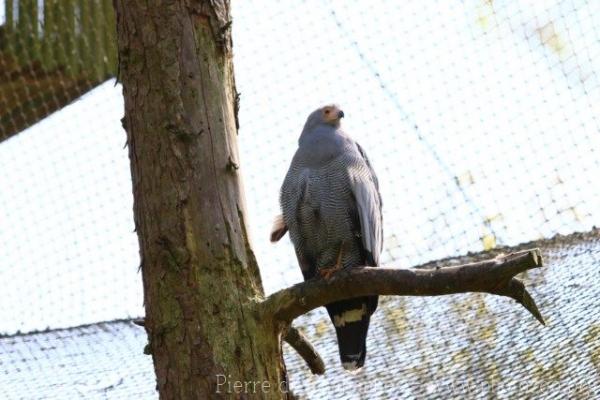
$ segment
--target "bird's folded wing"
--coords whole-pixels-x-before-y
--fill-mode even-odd
[[[377,179],[363,150],[357,145],[363,158],[355,163],[349,170],[352,189],[357,205],[361,228],[362,243],[366,250],[371,253],[375,265],[379,264],[379,257],[382,249],[383,237],[381,205],[381,198],[379,192]]]

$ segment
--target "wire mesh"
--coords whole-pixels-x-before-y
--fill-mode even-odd
[[[600,225],[600,123],[598,119],[600,99],[600,3],[592,0],[499,1],[475,0],[456,2],[410,0],[371,2],[300,1],[294,2],[233,2],[233,26],[236,78],[241,97],[239,142],[253,244],[268,293],[302,279],[289,240],[272,246],[267,239],[273,216],[279,213],[278,192],[307,113],[325,103],[338,102],[345,111],[344,127],[366,150],[378,174],[384,203],[384,264],[407,267],[442,258],[585,230]],[[123,112],[121,87],[115,84],[116,62],[115,21],[111,1],[0,0],[0,280],[6,283],[0,313],[0,333],[15,334],[141,316],[143,312],[137,241],[133,228],[131,184],[124,133],[119,122]],[[439,302],[423,302],[424,314],[438,315]],[[471,306],[458,306],[468,319]],[[571,317],[581,310],[573,307]]]
[[[303,360],[286,344],[284,350],[291,391],[301,399],[446,399],[451,398],[486,399],[493,398],[594,399],[600,391],[600,327],[596,313],[581,310],[597,310],[600,287],[590,276],[597,275],[600,258],[600,230],[582,235],[578,234],[527,244],[540,247],[546,258],[547,268],[530,272],[527,277],[548,323],[543,330],[525,311],[510,304],[507,299],[477,294],[433,298],[401,297],[384,298],[372,321],[368,344],[369,354],[365,368],[358,375],[350,375],[337,365],[338,357],[334,334],[325,312],[312,312],[296,321],[323,357],[327,368],[324,376],[311,375]],[[0,396],[4,399],[122,399],[157,398],[151,358],[141,352],[147,341],[145,330],[129,321],[116,321],[41,333],[0,338]],[[472,262],[491,255],[487,252],[443,261],[447,264]]]

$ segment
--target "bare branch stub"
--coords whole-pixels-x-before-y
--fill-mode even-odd
[[[316,375],[322,375],[325,371],[325,366],[323,361],[312,345],[304,335],[294,327],[290,326],[284,338],[285,341],[293,347],[296,351],[306,362],[312,373]]]
[[[284,322],[289,323],[299,316],[311,310],[332,302],[353,297],[377,295],[434,296],[470,292],[482,292],[511,297],[528,310],[543,325],[544,321],[535,303],[522,282],[515,277],[518,273],[543,266],[540,249],[531,249],[497,257],[493,259],[456,266],[431,269],[402,269],[362,267],[345,270],[336,274],[329,280],[315,279],[300,283],[271,295],[260,304],[261,311],[267,315]]]

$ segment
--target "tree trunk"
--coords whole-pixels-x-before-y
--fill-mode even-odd
[[[241,180],[238,173],[237,124],[237,95],[234,82],[228,1],[163,1],[154,7],[137,0],[116,0],[120,72],[125,100],[124,126],[127,132],[134,196],[134,217],[139,240],[146,312],[145,323],[157,378],[157,388],[162,399],[202,399],[226,397],[263,398],[284,398],[286,377],[279,338],[282,328],[273,326],[269,320],[261,321],[251,307],[263,294],[259,271],[250,244],[245,223],[245,207]]]

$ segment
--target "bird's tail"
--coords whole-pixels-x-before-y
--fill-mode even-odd
[[[349,371],[355,371],[363,367],[366,357],[366,341],[370,321],[370,317],[374,310],[373,304],[377,304],[377,297],[364,297],[354,299],[346,300],[330,304],[327,307],[330,317],[335,327],[338,343],[340,358],[343,368]]]

